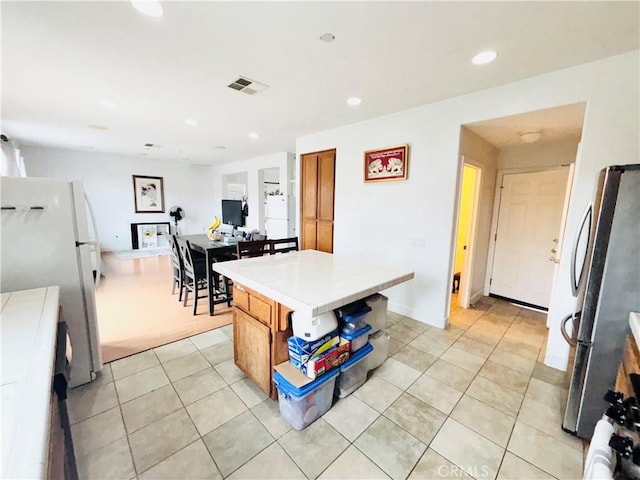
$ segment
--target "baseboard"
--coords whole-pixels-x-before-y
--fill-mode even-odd
[[[433,319],[426,319],[415,310],[391,301],[389,301],[388,306],[388,310],[395,313],[405,316],[430,326],[434,326],[440,328],[445,328],[446,324],[448,323],[448,319],[442,319],[438,321]]]
[[[484,292],[482,289],[471,296],[470,300],[470,304],[473,304],[477,302],[483,297],[484,297]]]

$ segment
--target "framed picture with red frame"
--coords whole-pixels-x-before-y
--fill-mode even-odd
[[[402,180],[406,180],[408,171],[408,145],[404,144],[366,151],[364,153],[364,183],[372,182]]]

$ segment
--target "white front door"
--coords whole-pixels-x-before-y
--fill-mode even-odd
[[[533,305],[548,308],[553,280],[555,256],[561,224],[563,203],[568,177],[568,169],[564,169],[532,173],[510,174],[504,175],[503,179],[493,265],[490,288],[490,293]]]

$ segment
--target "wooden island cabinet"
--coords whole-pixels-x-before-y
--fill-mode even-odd
[[[313,250],[303,250],[274,255],[214,263],[212,269],[234,281],[233,297],[234,355],[235,364],[263,391],[275,399],[277,393],[272,381],[274,366],[289,359],[287,339],[293,334],[289,318],[292,311],[298,312],[302,315],[313,317],[412,279],[413,272],[400,268],[384,266],[364,261]]]

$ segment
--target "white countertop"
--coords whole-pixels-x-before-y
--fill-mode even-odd
[[[0,324],[1,352],[0,385],[2,424],[2,478],[44,478],[48,453],[50,401],[54,363],[59,300],[59,287],[50,287],[0,294],[1,305]]]
[[[629,316],[629,322],[631,329],[631,331],[636,343],[636,345],[640,350],[640,312],[631,312]]]
[[[258,292],[300,313],[315,316],[414,278],[414,272],[403,269],[312,250],[304,250],[286,253],[218,263],[213,263],[213,269],[221,274]]]

